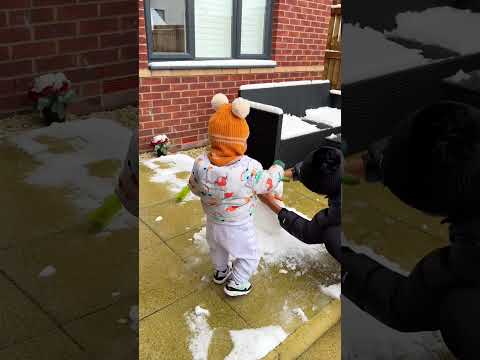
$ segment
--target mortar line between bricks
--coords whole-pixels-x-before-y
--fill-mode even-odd
[[[27,291],[20,287],[18,283],[3,270],[0,270],[0,274],[1,274],[19,291],[35,306],[61,331],[80,351],[85,352],[86,350],[73,336],[69,334],[67,330],[63,327],[61,323],[56,319],[54,315],[49,312],[30,294]]]

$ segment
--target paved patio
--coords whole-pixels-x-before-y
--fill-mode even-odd
[[[229,334],[229,330],[253,329],[278,325],[290,334],[303,325],[301,318],[291,313],[292,307],[301,308],[309,319],[333,301],[319,290],[319,283],[338,281],[339,266],[328,254],[318,261],[319,265],[300,277],[291,271],[286,274],[279,273],[280,267],[261,267],[253,279],[254,289],[247,297],[229,299],[223,292],[223,288],[211,282],[212,267],[208,254],[201,252],[192,239],[204,226],[204,214],[199,201],[195,200],[179,204],[175,202],[175,192],[170,191],[167,184],[151,182],[150,178],[155,174],[149,169],[141,164],[140,204],[140,359],[192,359],[189,343],[193,336],[184,315],[192,312],[197,305],[209,310],[208,324],[214,333],[208,351],[209,359],[224,359],[232,350],[233,344]],[[310,216],[325,206],[325,199],[313,194],[299,184],[286,184],[285,195],[287,204]],[[328,351],[331,355],[306,354],[304,359],[339,359],[340,335],[337,331],[328,335],[335,338],[334,345]]]
[[[259,272],[255,277],[255,292],[243,299],[226,299],[220,287],[214,286],[203,276],[210,276],[212,269],[207,255],[198,251],[190,239],[203,225],[203,215],[198,200],[179,205],[173,202],[174,193],[163,187],[148,181],[148,169],[142,168],[141,189],[141,216],[139,229],[125,212],[102,234],[90,234],[87,229],[85,212],[111,193],[126,149],[114,149],[99,145],[114,131],[128,139],[128,129],[110,120],[94,119],[96,127],[105,127],[96,134],[80,134],[74,122],[65,124],[66,130],[61,134],[38,129],[9,133],[0,138],[0,165],[4,170],[0,178],[2,235],[0,245],[0,359],[66,359],[136,359],[138,335],[129,314],[140,301],[141,359],[192,359],[187,343],[191,337],[184,315],[199,305],[210,310],[209,325],[214,331],[208,359],[224,358],[233,349],[229,330],[249,329],[279,324],[290,334],[304,324],[299,316],[292,316],[286,305],[302,308],[309,319],[333,300],[319,291],[318,284],[332,279],[333,270],[338,271],[335,262],[327,257],[318,261],[325,265],[300,276],[279,273],[279,268]],[[325,200],[295,185],[286,189],[290,205],[307,214],[313,214],[325,205]],[[71,166],[59,179],[51,165],[91,153],[82,163],[68,162]],[[330,353],[339,355],[339,331],[336,332],[336,346]],[[85,176],[83,182],[70,174]],[[161,222],[154,221],[160,215],[165,219]],[[137,269],[140,256],[140,274],[132,269]],[[139,230],[141,238],[140,244],[136,243]],[[85,128],[93,127],[86,121]]]
[[[0,166],[2,170],[0,200],[0,217],[2,232],[0,241],[0,358],[26,360],[79,359],[131,359],[137,356],[137,333],[130,328],[129,314],[131,307],[137,305],[138,272],[132,270],[138,266],[137,236],[138,228],[125,213],[121,217],[128,220],[125,226],[117,226],[100,235],[88,233],[85,212],[80,205],[84,201],[81,197],[90,185],[101,190],[95,195],[106,196],[111,192],[126,149],[120,148],[101,153],[92,138],[80,134],[75,127],[80,122],[65,123],[67,131],[61,136],[47,135],[40,129],[9,133],[0,138]],[[72,167],[65,170],[65,177],[70,172],[79,176],[83,165],[72,162],[70,156],[74,157],[83,151],[91,151],[92,156],[99,159],[90,161],[85,157],[86,178],[84,183],[63,183],[60,175],[51,179],[49,175],[55,176],[59,173],[47,168],[58,160],[66,160]],[[131,131],[117,123],[109,120],[93,119],[100,127],[104,125],[127,139]],[[35,146],[24,148],[19,146],[19,136],[26,136]],[[40,273],[49,268],[54,270],[42,277]],[[86,130],[93,124],[86,122],[81,124]],[[68,134],[70,128],[77,134]]]

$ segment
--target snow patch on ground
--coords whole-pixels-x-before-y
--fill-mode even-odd
[[[321,255],[326,253],[325,245],[312,245],[304,244],[280,227],[276,215],[265,205],[259,201],[256,208],[255,221],[260,252],[266,266],[277,264],[288,271],[295,271],[298,267],[303,271],[308,269],[310,265],[317,264]],[[193,235],[194,243],[202,253],[208,253],[209,249],[206,237],[206,229],[205,227],[199,232]],[[296,212],[304,217],[308,218],[306,215]],[[294,211],[296,209],[289,209]]]
[[[255,219],[258,240],[263,259],[266,265],[271,265],[278,264],[290,271],[294,271],[298,268],[304,270],[308,269],[309,265],[318,263],[320,256],[326,253],[325,245],[312,245],[304,244],[284,230],[279,224],[277,216],[264,204],[259,202],[256,210]],[[289,209],[308,219],[309,217],[293,209]]]
[[[142,164],[154,172],[154,174],[150,179],[151,182],[158,183],[163,183],[167,184],[170,191],[177,193],[181,191],[188,183],[188,177],[184,179],[177,177],[177,173],[187,172],[191,172],[195,160],[188,155],[180,154],[174,154],[141,161]],[[199,198],[190,192],[183,201],[190,201]]]
[[[305,119],[333,127],[341,127],[341,110],[336,108],[328,107],[321,107],[316,109],[307,109]]]
[[[288,334],[279,326],[269,326],[267,327],[253,329],[235,330],[231,330],[230,333],[234,346],[232,350],[225,360],[257,360],[262,358],[287,338]]]
[[[205,309],[198,305],[197,305],[194,310],[196,316],[207,316],[207,318],[210,314],[209,310]]]
[[[459,53],[463,55],[475,53],[480,51],[480,42],[475,40],[475,34],[480,34],[480,13],[475,13],[470,10],[459,9],[451,7],[435,7],[419,12],[412,12],[410,11],[398,14],[396,18],[397,27],[390,33],[402,38],[413,40],[426,44],[439,46]]]
[[[43,278],[49,277],[55,275],[56,271],[56,268],[50,264],[43,269],[42,270],[38,275],[38,277]]]
[[[233,349],[224,360],[256,360],[262,358],[287,338],[288,334],[279,326],[270,326],[256,329],[231,330],[229,331],[233,344]],[[193,311],[185,314],[185,319],[188,327],[191,333],[191,337],[189,340],[189,349],[192,355],[193,360],[208,360],[209,347],[213,337],[215,329],[212,329],[208,323],[208,318],[210,315],[210,311],[197,305]]]
[[[341,284],[332,284],[334,285],[326,286],[320,286],[320,290],[326,295],[332,298],[336,299],[340,299],[341,293]]]
[[[208,350],[213,335],[213,331],[208,324],[207,318],[210,314],[208,310],[204,309],[199,306],[196,306],[194,311],[185,314],[185,319],[192,336],[189,342],[189,349],[192,355],[193,360],[208,360]]]
[[[385,35],[380,32],[368,27],[363,28],[359,25],[344,24],[343,29],[343,54],[342,58],[344,62],[343,67],[345,70],[343,74],[343,80],[344,84],[351,83],[365,79],[374,78],[383,75],[429,63],[429,60],[423,57],[420,50],[413,49],[409,49],[387,39]],[[419,22],[418,26],[424,27],[426,24]],[[445,27],[446,29],[451,31],[451,27]]]
[[[347,319],[349,326],[342,329],[342,343],[346,345],[342,347],[342,359],[350,360],[361,359],[370,359],[374,360],[387,359],[391,359],[395,360],[406,359],[418,360],[423,359],[445,359],[446,348],[437,332],[407,333],[402,333],[394,330],[384,325],[360,309],[346,298],[342,297],[342,318]]]
[[[306,316],[304,312],[301,308],[297,307],[297,308],[292,309],[292,312],[299,317],[302,321],[302,322],[306,322],[308,321],[308,317]]]
[[[459,70],[456,74],[446,79],[454,83],[460,83],[471,79],[471,75],[466,73],[462,70]]]
[[[308,318],[304,312],[303,309],[297,306],[293,307],[289,307],[288,300],[285,300],[284,304],[280,313],[280,319],[283,323],[287,324],[291,323],[294,319],[298,319],[302,321],[303,322],[307,322]]]
[[[71,200],[79,210],[85,213],[100,206],[105,197],[113,193],[117,182],[117,176],[104,178],[93,176],[89,173],[88,165],[97,162],[105,160],[123,162],[128,148],[117,144],[129,144],[133,132],[114,121],[105,119],[92,118],[83,120],[61,123],[54,123],[47,127],[40,128],[25,132],[11,138],[18,147],[33,157],[39,164],[25,180],[29,184],[68,188],[71,195]],[[109,230],[129,227],[137,220],[124,209],[114,219],[108,227]],[[66,149],[60,151],[49,149],[49,143],[53,146],[59,144]]]
[[[130,307],[129,314],[129,325],[132,331],[138,332],[139,324],[139,309],[138,305],[133,305]]]

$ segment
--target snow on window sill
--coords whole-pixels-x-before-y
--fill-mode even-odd
[[[151,70],[167,70],[190,69],[210,69],[233,68],[247,68],[276,67],[277,63],[272,60],[262,60],[237,59],[233,60],[205,60],[183,61],[158,61],[150,62],[149,66]]]

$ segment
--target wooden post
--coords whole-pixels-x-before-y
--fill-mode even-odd
[[[341,5],[333,5],[331,9],[331,16],[328,34],[327,47],[325,54],[325,77],[331,81],[332,89],[341,89],[341,52],[342,24]]]

